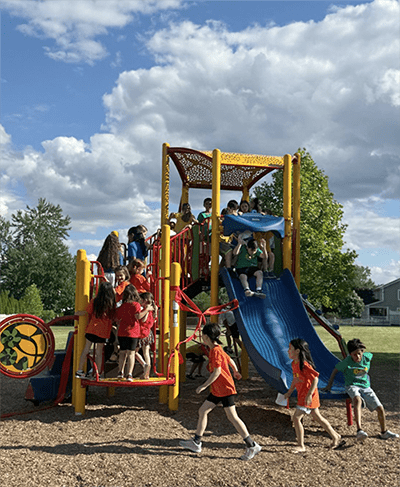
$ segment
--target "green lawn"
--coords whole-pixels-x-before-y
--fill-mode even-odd
[[[341,326],[339,331],[346,342],[354,338],[359,338],[366,346],[368,351],[374,353],[374,363],[380,363],[386,362],[388,366],[398,368],[400,360],[400,327],[379,327]],[[342,358],[336,339],[329,334],[322,326],[316,326],[315,329],[326,347],[335,354],[338,358]]]
[[[52,326],[51,329],[54,335],[55,339],[55,350],[64,350],[66,345],[68,334],[69,332],[74,330],[74,327],[70,326]]]

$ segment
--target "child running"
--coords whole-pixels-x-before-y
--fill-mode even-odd
[[[150,376],[151,362],[150,351],[150,347],[154,342],[154,336],[152,330],[155,320],[157,317],[157,307],[154,301],[153,295],[149,292],[144,292],[140,294],[140,302],[142,306],[142,315],[140,319],[140,337],[138,347],[142,349],[144,361],[144,370],[141,379],[147,380]]]
[[[78,378],[85,378],[86,375],[83,369],[89,352],[93,343],[95,344],[95,361],[99,375],[102,370],[103,354],[103,350],[105,342],[110,336],[112,325],[115,315],[116,302],[115,299],[115,293],[112,284],[108,282],[102,282],[99,287],[98,293],[94,299],[88,304],[86,311],[75,313],[78,315],[88,314],[89,320],[86,330],[85,336],[86,340],[75,376]]]
[[[246,426],[237,414],[234,399],[236,392],[235,385],[231,375],[229,367],[233,369],[233,374],[236,379],[241,379],[241,375],[238,371],[236,365],[233,361],[222,349],[219,337],[221,332],[219,327],[215,322],[204,326],[202,332],[202,337],[204,344],[208,346],[210,350],[208,367],[211,374],[205,383],[196,389],[196,393],[199,394],[211,385],[211,391],[207,398],[199,410],[199,417],[195,434],[193,439],[180,441],[179,445],[184,448],[196,453],[200,453],[202,449],[202,444],[201,440],[207,426],[208,414],[221,402],[227,417],[232,424],[243,439],[246,445],[245,453],[240,458],[243,460],[250,460],[261,451],[261,446],[254,442],[250,436]]]
[[[384,408],[373,390],[370,386],[370,379],[368,374],[370,367],[373,354],[365,351],[366,347],[359,339],[355,338],[347,342],[347,347],[349,354],[344,360],[338,363],[332,373],[325,390],[330,390],[337,372],[341,371],[344,375],[346,391],[352,400],[357,429],[356,438],[359,441],[364,441],[369,435],[362,429],[361,418],[361,412],[362,402],[365,401],[366,405],[370,411],[377,411],[378,419],[381,430],[379,437],[385,440],[399,437],[399,435],[388,430],[386,426],[386,417]]]
[[[150,277],[151,273],[147,272],[147,279],[143,274],[145,270],[145,263],[141,259],[133,258],[128,265],[128,269],[131,275],[130,279],[130,283],[134,285],[139,294],[143,292],[150,292]]]
[[[302,423],[302,419],[305,414],[310,414],[313,419],[322,426],[332,439],[331,447],[334,449],[344,446],[345,442],[338,433],[336,433],[327,420],[323,418],[319,411],[320,401],[317,386],[319,373],[315,371],[308,343],[302,339],[298,338],[292,340],[289,345],[288,353],[289,357],[292,361],[293,379],[291,386],[284,396],[286,399],[290,397],[295,388],[297,389],[298,401],[296,409],[292,419],[296,434],[298,445],[294,450],[294,453],[305,452],[304,437],[304,428]]]
[[[133,373],[135,362],[135,353],[140,335],[140,321],[146,314],[147,310],[142,310],[139,302],[140,298],[134,286],[130,284],[125,288],[123,294],[122,305],[116,310],[116,316],[118,323],[118,340],[120,348],[119,359],[119,366],[118,379],[122,379],[125,377],[127,381],[133,381]]]

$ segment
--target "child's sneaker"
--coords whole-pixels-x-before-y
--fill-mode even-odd
[[[124,377],[124,376],[123,372],[119,372],[117,376],[117,379],[123,379]]]
[[[260,298],[260,299],[264,299],[266,298],[266,294],[265,294],[260,290],[256,290],[254,294],[254,296]]]
[[[276,278],[276,276],[274,272],[273,271],[269,271],[268,274],[268,278],[272,279]]]
[[[399,436],[398,434],[394,433],[389,430],[388,429],[385,433],[381,433],[379,436],[380,438],[385,440],[394,438],[398,438]]]
[[[75,374],[75,377],[78,378],[86,378],[86,375],[84,371],[82,370],[77,370]]]
[[[241,460],[245,460],[246,461],[251,459],[257,454],[261,451],[262,447],[256,443],[255,444],[253,447],[247,447],[245,452],[240,458]]]
[[[127,381],[129,382],[133,382],[133,378],[132,374],[128,374],[126,378]]]
[[[359,430],[358,432],[357,430],[356,439],[359,441],[364,441],[368,436],[368,435],[365,431],[361,430]]]
[[[201,447],[202,443],[201,442],[197,444],[193,439],[189,439],[191,440],[181,440],[179,443],[180,446],[191,451],[196,453],[200,453],[201,451]]]
[[[254,292],[249,289],[246,289],[245,291],[245,295],[246,297],[250,297],[254,296]]]

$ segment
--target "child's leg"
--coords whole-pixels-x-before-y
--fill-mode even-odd
[[[139,354],[139,349],[141,348],[137,347],[135,353],[135,358],[139,364],[143,366],[144,368],[145,363],[146,363],[144,359],[140,353]]]
[[[257,290],[262,289],[263,279],[263,274],[261,270],[257,270],[254,275],[255,275],[256,279],[256,288]]]
[[[296,434],[297,441],[298,443],[298,447],[293,451],[297,452],[301,452],[305,451],[304,438],[304,428],[301,421],[305,413],[299,409],[296,409],[292,419]]]
[[[128,350],[126,351],[127,361],[127,375],[132,375],[135,363],[135,350]]]
[[[195,435],[200,438],[202,437],[207,426],[208,418],[208,414],[217,406],[213,402],[206,400],[205,401],[202,405],[199,410],[199,416]]]
[[[243,273],[239,275],[239,279],[243,287],[243,289],[247,289],[249,287],[248,284],[248,280],[247,275]]]
[[[382,405],[381,405],[376,408],[378,419],[381,429],[382,434],[383,433],[387,431],[386,421],[386,417],[384,409]]]
[[[121,350],[119,354],[119,376],[120,374],[124,375],[124,371],[127,355],[126,356],[127,351],[125,350]]]
[[[362,429],[361,424],[361,414],[362,400],[361,396],[355,396],[352,401],[354,410],[354,416],[357,428],[357,430],[361,430]]]
[[[86,362],[88,354],[92,345],[92,341],[91,343],[87,338],[85,344],[85,345],[81,355],[78,367],[78,370],[83,370],[83,368]]]
[[[324,429],[331,437],[332,439],[332,445],[331,443],[332,448],[334,448],[338,446],[340,442],[341,438],[341,436],[337,433],[334,430],[330,424],[320,413],[319,409],[317,408],[312,410],[311,415]]]
[[[95,361],[98,371],[99,375],[102,371],[103,359],[103,355],[104,343],[96,343],[95,351],[96,351]]]
[[[271,251],[272,252],[268,252],[268,269],[271,271],[275,270],[274,269],[275,258],[275,254]]]
[[[246,438],[249,436],[249,433],[246,426],[242,420],[239,417],[237,413],[236,408],[235,406],[231,406],[229,407],[224,407],[224,410],[229,421],[232,423],[236,430],[244,440]]]
[[[150,349],[150,345],[146,345],[143,349],[143,354],[146,365],[144,366],[143,377],[145,379],[149,379],[151,366]]]

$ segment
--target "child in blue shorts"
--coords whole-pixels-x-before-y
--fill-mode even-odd
[[[399,435],[390,431],[386,428],[386,418],[384,408],[373,390],[370,386],[370,379],[368,374],[370,367],[373,354],[365,351],[366,347],[360,340],[355,338],[349,341],[347,344],[349,355],[335,366],[327,385],[325,391],[330,390],[337,372],[342,372],[344,375],[346,392],[352,400],[357,428],[356,438],[360,441],[365,440],[369,435],[361,428],[361,408],[363,401],[371,412],[377,410],[378,419],[381,429],[381,434],[378,436],[382,439],[398,438]]]

